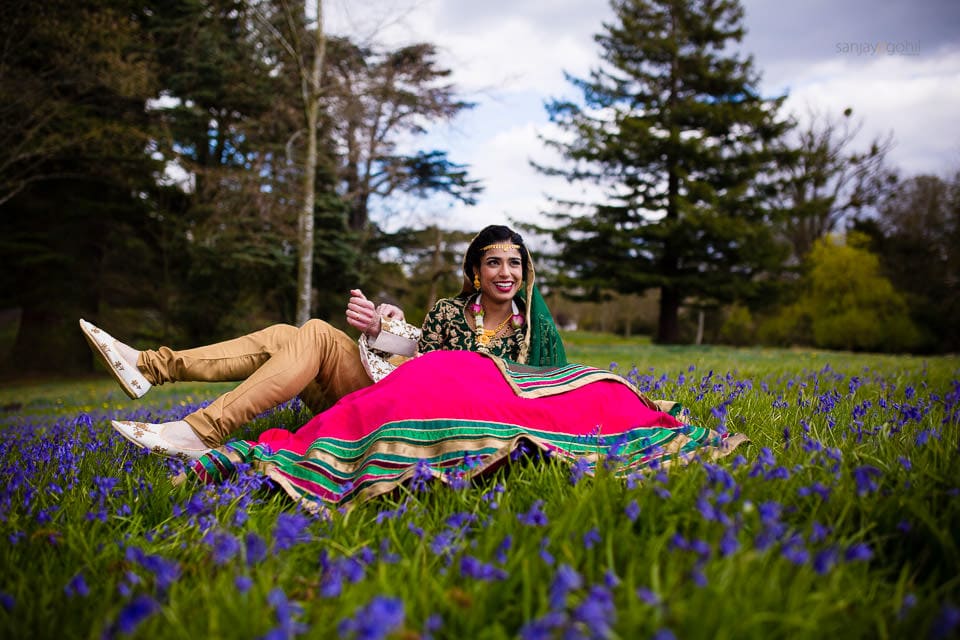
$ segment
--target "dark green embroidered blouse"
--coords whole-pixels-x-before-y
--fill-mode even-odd
[[[470,298],[442,298],[425,317],[418,345],[419,352],[424,353],[435,350],[459,350],[480,351],[475,332],[468,323],[466,307]],[[519,356],[523,331],[515,331],[511,334],[492,339],[489,345],[483,350],[488,353],[511,360],[516,361]]]

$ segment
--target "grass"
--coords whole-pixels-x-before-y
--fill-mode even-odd
[[[570,360],[617,369],[653,397],[680,400],[704,425],[744,433],[752,443],[716,464],[696,463],[626,481],[606,472],[574,482],[569,468],[559,463],[520,461],[461,491],[435,485],[422,493],[406,489],[326,518],[299,513],[288,499],[248,476],[214,487],[169,484],[175,465],[136,450],[109,429],[107,419],[132,417],[156,421],[180,417],[223,388],[215,385],[171,385],[132,403],[108,379],[0,388],[0,462],[6,485],[0,492],[0,636],[14,638],[164,637],[435,637],[439,638],[576,637],[618,638],[952,637],[960,630],[960,360],[759,349],[660,347],[646,341],[574,333],[566,336]],[[293,403],[257,420],[244,433],[247,437],[272,426],[300,424],[308,418]]]

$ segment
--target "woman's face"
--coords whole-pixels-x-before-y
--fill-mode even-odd
[[[479,275],[481,292],[484,298],[493,302],[510,302],[521,287],[523,270],[522,259],[519,249],[509,249],[491,248],[484,253],[481,258]]]

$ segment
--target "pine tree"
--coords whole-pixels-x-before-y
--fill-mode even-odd
[[[567,136],[545,142],[567,161],[561,167],[537,166],[546,174],[598,185],[603,190],[602,202],[555,201],[559,208],[549,214],[559,224],[551,231],[560,248],[559,262],[584,296],[598,296],[606,289],[632,294],[660,288],[658,342],[679,342],[679,310],[685,299],[722,302],[760,296],[772,280],[761,277],[782,262],[783,250],[775,241],[756,181],[774,159],[766,144],[782,134],[787,125],[776,116],[783,98],[765,99],[759,95],[751,57],[742,58],[733,49],[743,36],[743,12],[737,0],[612,0],[616,20],[595,37],[604,63],[585,79],[567,77],[583,95],[583,104],[557,99],[547,105],[550,118]]]

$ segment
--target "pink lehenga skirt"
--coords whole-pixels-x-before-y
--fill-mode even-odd
[[[527,451],[578,464],[588,474],[603,460],[612,461],[615,472],[625,474],[659,463],[684,462],[694,455],[709,459],[727,454],[746,438],[689,424],[678,404],[650,401],[625,379],[610,372],[581,365],[547,368],[527,367],[468,351],[434,351],[409,361],[376,384],[350,394],[294,432],[283,429],[266,430],[257,441],[233,441],[193,462],[190,469],[201,481],[214,482],[235,471],[237,463],[245,463],[271,478],[293,498],[308,508],[338,505],[383,494],[416,477],[462,482],[495,468],[514,454]]]

